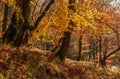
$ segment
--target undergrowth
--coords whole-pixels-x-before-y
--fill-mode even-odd
[[[76,61],[68,59],[65,60],[65,62],[60,62],[57,58],[50,62],[49,59],[50,55],[51,57],[51,52],[41,50],[36,48],[32,48],[24,47],[25,46],[18,48],[11,47],[8,45],[0,45],[0,79],[119,79],[119,74],[117,73],[112,74],[113,72],[108,71],[108,70],[106,71],[103,69],[99,67],[97,67],[95,63],[91,62]]]

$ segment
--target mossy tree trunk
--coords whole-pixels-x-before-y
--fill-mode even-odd
[[[15,46],[19,46],[22,42],[24,34],[26,30],[26,25],[29,25],[30,9],[30,0],[16,0],[16,6],[17,8],[15,12],[13,13],[10,24],[8,28],[4,34],[3,37],[3,41],[7,43],[11,43]]]
[[[45,15],[48,10],[50,7],[54,2],[54,0],[46,0],[43,5],[40,12],[41,15],[40,15],[34,24],[35,25],[31,25],[29,21],[31,12],[30,13],[31,8],[30,4],[31,0],[16,0],[16,5],[17,9],[16,10],[13,14],[11,20],[11,21],[8,28],[3,35],[3,42],[8,43],[10,43],[14,46],[19,46],[23,43],[27,43],[28,39],[28,35],[26,35],[28,30],[31,31],[32,31],[37,28],[37,27],[39,23]]]

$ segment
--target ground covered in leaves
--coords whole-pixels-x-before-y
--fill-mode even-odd
[[[28,47],[24,46],[19,48],[9,47],[11,46],[1,44],[0,47],[0,79],[118,79],[120,78],[120,74],[118,72],[114,72],[110,71],[107,69],[103,69],[97,66],[95,63],[91,62],[87,62],[79,61],[79,62],[74,60],[66,59],[65,62],[60,62],[59,59],[54,59],[54,60],[50,62],[49,59],[52,54],[51,52],[45,51],[35,48]]]

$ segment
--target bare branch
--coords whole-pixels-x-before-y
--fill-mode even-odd
[[[120,47],[118,47],[118,48],[107,55],[104,59],[106,59],[112,55],[120,50]]]
[[[45,15],[46,13],[54,2],[54,0],[46,0],[43,4],[40,11],[40,15],[37,19],[34,25],[32,26],[34,27],[29,27],[29,28],[31,31],[35,29],[36,28],[38,28],[36,27],[40,24],[39,23]]]

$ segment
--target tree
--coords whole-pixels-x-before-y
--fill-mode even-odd
[[[15,11],[12,16],[11,21],[8,28],[4,34],[3,35],[3,41],[7,43],[12,43],[12,45],[16,46],[20,46],[23,42],[23,41],[27,40],[25,41],[28,41],[27,37],[29,36],[25,37],[26,34],[25,34],[27,30],[33,31],[38,25],[39,23],[45,15],[47,11],[48,11],[50,7],[54,2],[54,0],[46,0],[42,6],[40,11],[40,15],[35,22],[34,25],[31,25],[29,21],[30,15],[31,5],[30,7],[31,0],[16,0],[16,5],[17,9]],[[24,40],[22,39],[26,39]]]
[[[5,32],[6,31],[7,23],[8,19],[7,21],[8,17],[8,12],[9,8],[7,3],[5,3],[4,6],[4,17],[2,27],[2,32]]]
[[[68,50],[70,41],[71,33],[73,30],[74,25],[75,26],[73,21],[70,19],[68,23],[67,30],[64,31],[63,36],[61,39],[61,45],[59,49],[59,51],[58,49],[56,53],[55,51],[55,56],[61,59],[61,61],[64,61],[65,59],[66,54]],[[71,18],[72,13],[76,12],[75,11],[75,0],[69,0],[68,13],[68,18]]]
[[[96,7],[99,12],[100,16],[100,18],[96,18],[96,22],[97,26],[96,24],[98,30],[95,32],[95,30],[93,31],[97,34],[95,35],[97,39],[98,37],[99,47],[99,53],[97,54],[99,54],[98,58],[99,56],[99,64],[103,66],[107,65],[106,64],[106,60],[112,55],[118,52],[119,50],[119,34],[118,30],[119,32],[118,24],[119,10],[109,5],[109,3],[112,1],[108,0],[101,0],[97,6]]]
[[[100,63],[102,66],[106,66],[106,60],[112,55],[118,52],[119,50],[120,52],[120,42],[119,35],[120,37],[119,32],[120,28],[119,30],[119,25],[118,18],[120,18],[119,10],[118,10],[114,8],[110,8],[106,10],[106,16],[108,16],[104,18],[103,21],[98,20],[103,23],[106,27],[103,27],[109,30],[106,30],[107,34],[105,32],[104,37],[104,42],[102,43],[106,43],[101,47],[104,47],[103,51],[102,49],[103,53],[103,54],[100,59],[101,59]],[[110,38],[114,38],[112,39],[110,41]],[[111,35],[113,36],[110,36]]]

